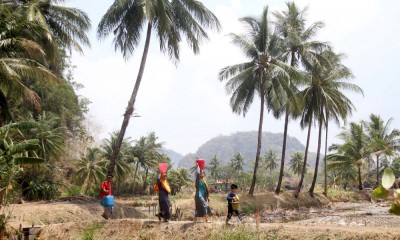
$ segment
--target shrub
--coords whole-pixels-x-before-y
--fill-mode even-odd
[[[79,196],[81,193],[81,186],[73,185],[71,187],[67,189],[67,196]]]

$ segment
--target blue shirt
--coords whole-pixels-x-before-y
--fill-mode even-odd
[[[232,202],[233,198],[236,197],[236,193],[229,192],[227,197],[228,203]]]

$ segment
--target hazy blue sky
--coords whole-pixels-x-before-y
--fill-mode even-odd
[[[222,31],[218,33],[211,33],[210,41],[202,45],[200,55],[195,56],[183,45],[179,64],[175,66],[166,56],[159,52],[157,39],[153,38],[142,83],[136,103],[137,112],[141,117],[132,119],[126,134],[135,139],[154,130],[166,147],[184,154],[195,151],[201,144],[211,138],[222,134],[226,135],[238,131],[254,131],[258,129],[259,106],[257,99],[245,118],[232,113],[229,104],[229,96],[225,94],[224,84],[218,81],[217,74],[222,67],[243,61],[244,57],[225,35],[232,32],[241,34],[242,26],[237,19],[246,16],[259,16],[264,6],[268,5],[271,11],[282,11],[285,6],[285,1],[237,0],[208,0],[203,3],[215,13],[222,23]],[[400,8],[400,0],[352,0],[297,0],[297,4],[302,7],[309,6],[309,22],[321,20],[327,24],[317,38],[323,41],[329,41],[337,51],[347,54],[346,64],[353,70],[356,83],[363,88],[366,97],[349,95],[358,109],[349,120],[356,121],[369,118],[370,113],[378,113],[386,120],[391,117],[395,118],[392,127],[400,127],[400,116],[398,99],[400,83],[400,62],[398,58],[400,51],[400,16],[398,12]],[[120,129],[123,113],[132,90],[143,48],[139,46],[132,59],[125,62],[120,53],[115,53],[111,38],[101,42],[97,41],[95,32],[98,22],[113,1],[107,0],[71,0],[68,5],[80,8],[87,12],[92,21],[93,27],[90,36],[92,47],[85,50],[85,56],[74,55],[73,62],[77,67],[75,71],[75,80],[86,86],[79,93],[91,99],[90,112],[95,126],[100,126],[98,138],[108,137],[108,133]],[[283,119],[275,120],[268,114],[264,121],[264,131],[283,132]],[[306,132],[300,129],[298,122],[292,121],[289,127],[289,135],[296,137],[302,142],[306,142]],[[334,136],[339,132],[339,128],[331,124],[329,144],[335,141]],[[316,129],[313,129],[310,151],[316,151]]]

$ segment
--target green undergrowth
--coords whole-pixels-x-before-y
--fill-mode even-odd
[[[97,230],[103,227],[104,223],[100,222],[96,222],[94,223],[88,227],[84,229],[83,230],[83,235],[81,239],[82,240],[96,240],[95,234],[96,230]]]

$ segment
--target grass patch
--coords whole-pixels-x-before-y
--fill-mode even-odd
[[[83,235],[81,239],[82,240],[95,240],[95,231],[98,229],[102,228],[104,225],[105,224],[100,222],[96,222],[94,223],[88,227],[84,229],[83,230]]]
[[[245,226],[238,226],[240,227],[232,228],[226,228],[222,231],[219,229],[213,229],[213,230],[208,238],[208,239],[213,240],[233,240],[231,239],[240,240],[248,240],[261,239],[265,239],[265,235],[261,233],[261,234]]]
[[[364,190],[359,191],[359,190],[348,191],[341,189],[328,189],[328,198],[333,202],[354,202],[367,201],[371,201],[370,193],[369,193]]]

